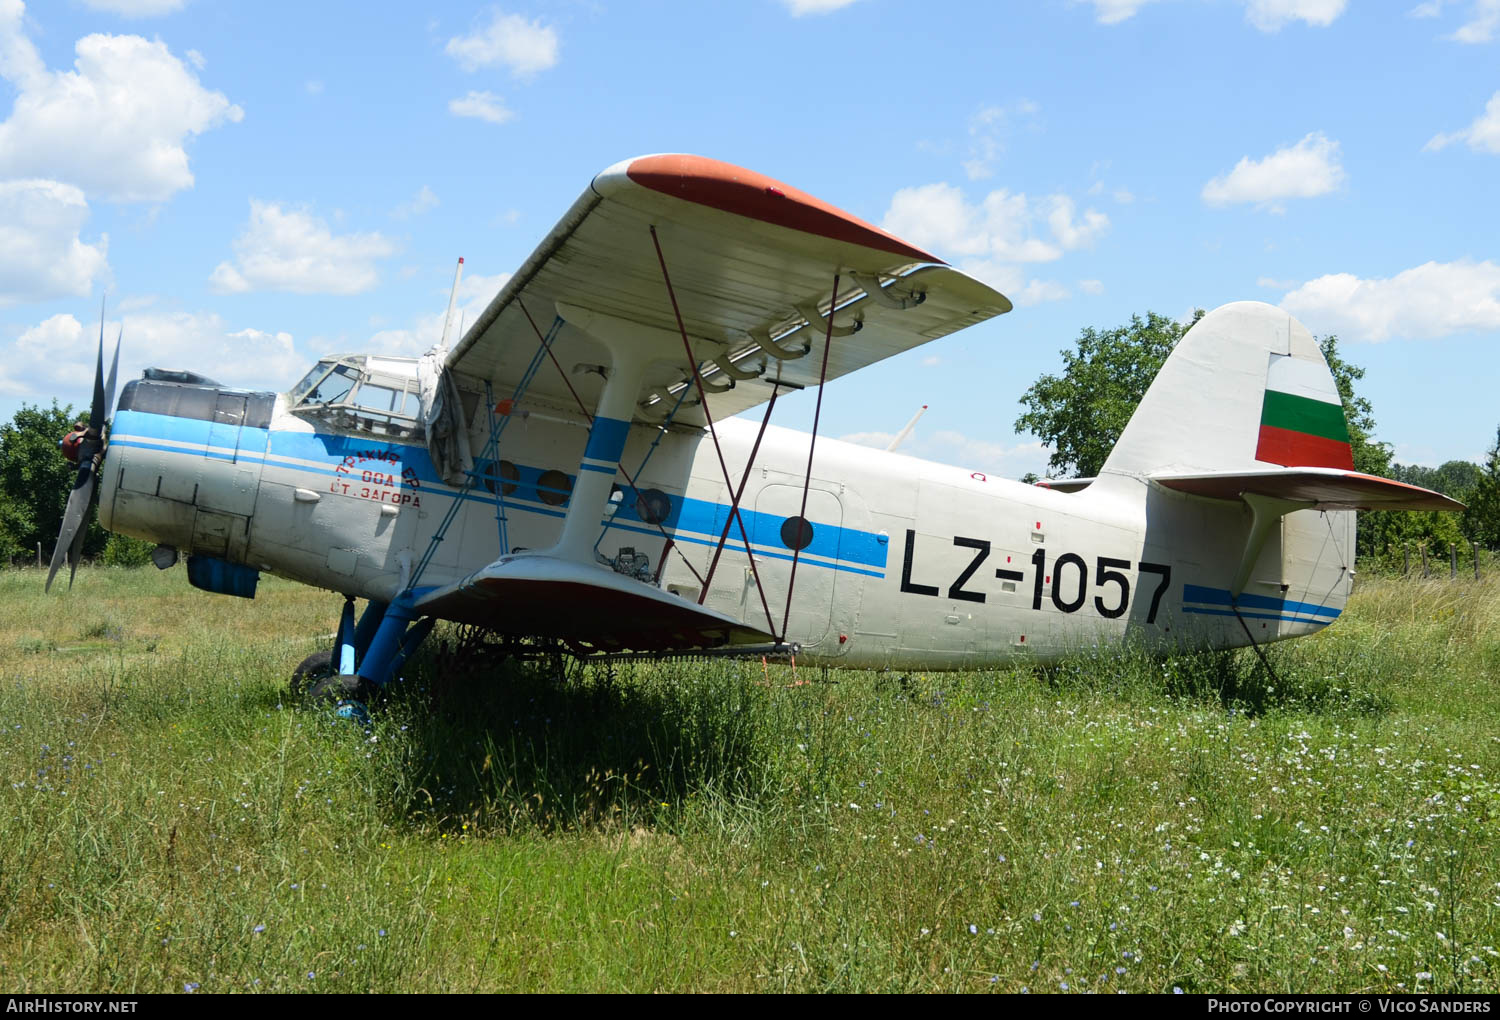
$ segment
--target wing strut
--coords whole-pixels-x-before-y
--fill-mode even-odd
[[[732,482],[707,402],[703,380],[697,359],[693,353],[672,284],[655,226],[651,225],[649,229],[689,364],[692,368],[693,379],[697,387],[703,413],[712,438],[726,488],[733,489]],[[745,548],[758,593],[767,619],[768,628],[779,644],[784,639],[784,632],[777,634],[745,526],[739,509],[736,505],[731,508],[730,517],[737,523]]]
[[[558,372],[562,377],[577,406],[588,422],[592,429],[594,422],[594,416],[587,408],[551,350],[550,345],[547,345],[549,355]],[[671,420],[681,402],[680,396],[678,403],[660,426],[663,431],[656,438],[636,474],[644,470],[645,464]],[[638,496],[640,491],[635,479],[621,461],[617,461],[617,466]],[[654,524],[668,544],[664,549],[662,559],[665,560],[666,552],[670,549],[675,548],[672,538],[661,525],[659,521]],[[517,303],[534,332],[541,338],[540,330],[518,297]],[[678,550],[678,554],[688,569],[702,585],[703,580],[685,554]],[[596,553],[599,545],[611,525],[607,523],[599,538],[594,545]]]
[[[798,538],[793,554],[780,640],[784,641],[787,630],[798,562],[801,548],[810,541],[811,529],[805,517],[814,454],[819,425],[822,398],[824,392],[831,340],[835,334],[834,311],[837,307],[838,291],[840,279],[836,272],[833,281],[833,287],[827,320],[825,341],[808,456],[801,506],[799,513]],[[845,336],[856,330],[849,329]]]

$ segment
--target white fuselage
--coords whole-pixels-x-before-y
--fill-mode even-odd
[[[1122,475],[1072,495],[819,437],[806,490],[809,435],[768,427],[748,476],[744,474],[760,423],[732,418],[717,424],[730,485],[708,433],[633,426],[622,459],[644,497],[617,473],[624,494],[599,523],[598,554],[620,563],[646,556],[645,580],[697,603],[726,522],[731,526],[703,604],[801,646],[804,659],[862,667],[966,668],[1061,655],[1104,642],[1136,641],[1147,647],[1224,647],[1275,639],[1310,633],[1337,618],[1350,588],[1353,514],[1301,512],[1287,516],[1258,559],[1236,617],[1226,591],[1244,546],[1250,518],[1242,505],[1180,495]],[[108,528],[340,592],[389,602],[406,585],[441,586],[458,580],[506,553],[549,548],[557,539],[589,431],[581,419],[535,414],[509,422],[492,472],[498,493],[481,483],[465,492],[438,479],[423,444],[312,423],[278,400],[267,429],[123,410],[115,419],[101,491],[101,519]],[[744,476],[741,514],[756,568],[728,511]],[[475,452],[484,449],[488,429],[472,433]]]

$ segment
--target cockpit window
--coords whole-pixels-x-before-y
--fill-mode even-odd
[[[415,358],[349,356],[321,361],[291,393],[293,411],[311,415],[340,428],[399,437],[415,435],[422,430],[417,418],[421,410]]]
[[[305,396],[305,402],[331,404],[343,402],[360,377],[356,369],[346,365],[340,365]]]
[[[404,393],[390,387],[367,382],[360,386],[354,401],[358,406],[372,410],[401,412]]]
[[[298,401],[318,382],[327,374],[332,365],[331,362],[321,361],[290,391],[294,402]]]

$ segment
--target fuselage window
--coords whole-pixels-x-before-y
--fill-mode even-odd
[[[787,548],[795,550],[805,549],[812,541],[814,530],[811,522],[799,516],[794,516],[787,519],[780,528],[780,535],[782,542]]]
[[[666,520],[671,511],[671,498],[659,489],[649,488],[638,492],[636,503],[636,513],[641,520],[649,524],[659,524]]]
[[[520,475],[518,468],[511,462],[507,460],[502,460],[498,462],[491,462],[484,470],[484,481],[487,489],[493,494],[496,490],[496,480],[499,479],[500,490],[502,495],[508,496],[516,491]]]
[[[560,506],[567,502],[572,490],[573,480],[563,472],[553,469],[545,472],[540,476],[537,486],[538,497],[545,503],[554,506]]]

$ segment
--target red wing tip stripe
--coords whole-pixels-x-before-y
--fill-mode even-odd
[[[694,155],[673,154],[642,157],[631,162],[625,170],[630,180],[653,191],[759,221],[923,262],[943,264],[941,259],[811,195],[762,174],[716,160]]]

